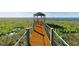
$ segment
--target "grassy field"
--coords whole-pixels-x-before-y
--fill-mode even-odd
[[[24,30],[28,27],[32,27],[32,20],[19,19],[13,18],[3,18],[1,19],[0,20],[0,45],[4,45],[5,46],[10,45],[10,46],[15,44],[15,43],[23,34],[26,30]],[[15,33],[17,35],[10,35],[11,33]]]
[[[56,29],[56,32],[68,43],[71,47],[72,45],[75,46],[79,45],[79,22],[69,21],[55,21],[47,20],[46,23],[50,25],[52,28],[53,26],[55,31]]]
[[[10,45],[10,46],[15,44],[15,43],[18,39],[19,38],[21,37],[26,30],[24,30],[28,27],[32,27],[33,23],[32,20],[28,20],[15,18],[3,18],[1,19],[0,20],[0,45],[5,45],[3,46],[9,45]],[[54,27],[54,31],[55,29],[57,33],[70,45],[76,46],[79,45],[79,22],[67,21],[60,21],[46,20],[46,23],[52,27]],[[11,34],[9,33],[16,33],[16,35],[12,36],[8,36]]]

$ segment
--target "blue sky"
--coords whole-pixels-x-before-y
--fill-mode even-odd
[[[0,17],[33,17],[33,13],[34,14],[38,12],[0,12]],[[79,17],[79,12],[42,12],[46,14],[46,17]]]

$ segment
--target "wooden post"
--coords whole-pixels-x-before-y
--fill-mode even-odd
[[[18,46],[21,46],[21,42],[19,40]]]
[[[46,17],[44,15],[44,24],[45,22]]]
[[[42,23],[43,20],[41,15],[41,19],[40,17]]]
[[[33,28],[34,26],[35,21],[35,17],[34,15],[33,22]]]
[[[53,28],[51,28],[50,31],[50,37],[51,43],[53,46]]]
[[[35,26],[36,21],[35,23],[36,19],[36,17],[34,15],[33,22],[33,30]]]
[[[30,28],[25,29],[27,30],[26,35],[26,42],[27,46],[30,46]]]

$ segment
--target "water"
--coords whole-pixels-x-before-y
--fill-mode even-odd
[[[58,17],[60,18],[56,17],[57,18],[53,17],[51,18],[46,18],[47,20],[51,20],[62,21],[79,21],[79,17],[75,17],[69,18],[65,17],[67,18],[60,17],[62,18]],[[33,18],[24,18],[27,19],[32,19],[33,21]]]
[[[65,18],[61,17],[62,18],[58,17],[60,18],[56,17],[51,17],[53,18],[47,18],[45,19],[50,20],[63,21],[79,21],[79,17],[75,17],[69,18],[65,17],[67,18],[63,17]],[[33,20],[35,18],[31,17],[27,17],[25,18],[0,18],[1,19],[6,19],[4,20],[9,19],[11,20],[14,19],[21,20],[19,19],[26,20]]]
[[[59,21],[79,21],[79,18],[46,18],[46,19]]]

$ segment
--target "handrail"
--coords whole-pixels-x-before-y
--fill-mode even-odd
[[[60,40],[67,46],[69,46],[69,44],[66,44],[68,43],[64,41],[54,30],[53,31]]]
[[[51,42],[53,45],[53,40],[57,45],[59,45],[58,42],[56,42],[54,38],[53,39],[54,35],[55,37],[54,32],[56,35],[59,39],[60,41],[61,39],[61,41],[64,45],[68,46],[70,45],[66,43],[56,32],[56,31],[53,30],[53,28],[46,24],[45,24],[48,29],[49,27],[50,31],[50,39],[52,42]],[[53,36],[53,37],[52,37],[52,36]]]
[[[47,32],[50,32],[48,34],[49,35],[49,38],[51,40],[51,43],[53,45],[53,42],[55,42],[59,46],[61,45],[61,43],[66,46],[69,46],[69,44],[67,44],[67,42],[64,41],[61,37],[56,33],[56,31],[53,30],[53,28],[50,27],[49,25],[45,24],[45,27]],[[33,31],[33,28],[27,28],[27,31],[24,32],[24,34],[18,39],[18,41],[14,44],[14,46],[17,46],[20,42],[24,36],[25,34],[27,37],[28,39],[27,43],[29,43],[29,38],[32,36],[30,35],[32,30]],[[28,32],[28,35],[26,35],[27,31],[30,31]],[[56,36],[56,39],[54,38]],[[29,34],[30,36],[28,36]],[[59,42],[60,39],[60,42]],[[58,40],[56,41],[56,40]],[[29,30],[30,29],[30,30]],[[58,41],[58,42],[57,42]]]
[[[46,24],[45,24],[49,29],[54,29],[52,28]]]
[[[53,28],[46,24],[45,23],[46,27],[46,31],[50,40],[52,45],[53,45],[53,36],[52,38],[53,34],[52,32]]]
[[[24,33],[14,45],[15,46],[19,45],[18,44],[26,33],[25,31]]]

